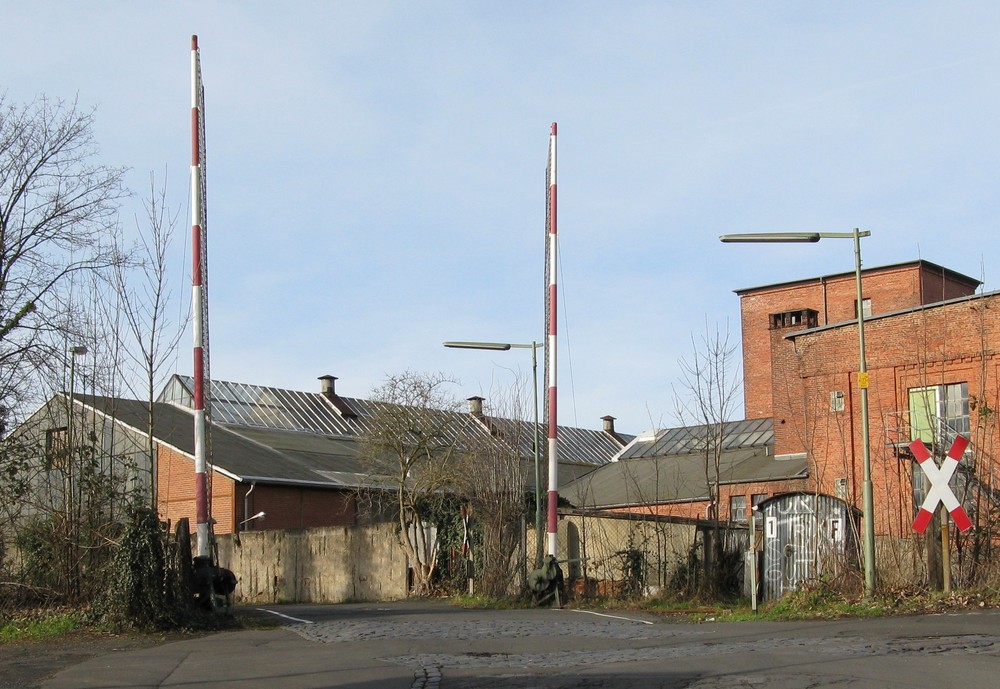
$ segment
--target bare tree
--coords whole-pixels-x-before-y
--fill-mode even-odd
[[[119,369],[117,374],[136,399],[145,400],[147,412],[146,435],[146,453],[150,473],[149,496],[152,510],[157,508],[156,483],[157,471],[153,406],[157,384],[161,381],[163,364],[176,349],[187,324],[186,316],[174,323],[166,312],[172,301],[168,277],[168,255],[179,212],[171,213],[168,208],[165,182],[158,190],[151,173],[148,199],[144,201],[145,219],[136,218],[139,240],[135,248],[125,248],[121,239],[116,243],[119,248],[112,275],[115,299],[110,303],[113,313],[106,314],[109,321],[121,319],[123,328],[113,327],[116,336],[125,340],[118,342],[118,350],[135,365],[138,375],[133,376]]]
[[[461,457],[459,491],[473,511],[475,525],[473,551],[478,561],[479,590],[486,596],[500,598],[512,594],[512,584],[518,581],[518,572],[525,572],[523,556],[518,557],[527,510],[527,476],[529,467],[526,460],[535,439],[531,425],[522,421],[524,415],[524,385],[516,386],[493,396],[492,414],[483,415],[478,420],[485,431]]]
[[[127,194],[122,185],[123,169],[93,163],[97,148],[92,135],[93,113],[80,111],[77,104],[49,100],[42,97],[26,105],[13,104],[0,95],[0,393],[7,415],[36,393],[37,373],[64,359],[62,348],[73,321],[67,316],[67,278],[77,272],[108,266],[112,257],[104,241],[115,222],[117,202]]]
[[[685,423],[699,426],[699,432],[703,432],[700,445],[704,461],[706,487],[709,498],[708,518],[717,524],[711,532],[712,545],[706,543],[705,552],[706,580],[714,590],[719,587],[722,569],[718,566],[725,548],[719,529],[720,503],[721,460],[725,449],[726,424],[736,413],[740,395],[740,379],[737,358],[737,345],[731,342],[728,328],[722,332],[717,325],[712,330],[707,323],[699,345],[692,334],[692,356],[679,361],[681,372],[681,395],[675,395],[678,417]]]
[[[719,499],[720,465],[724,449],[725,425],[737,412],[740,390],[740,380],[737,359],[737,345],[731,342],[728,327],[723,333],[716,324],[714,331],[706,324],[705,331],[701,336],[700,346],[692,334],[692,353],[690,358],[683,358],[678,362],[681,370],[681,393],[675,396],[678,417],[684,423],[704,427],[702,450],[704,456],[706,486],[710,497],[709,518],[718,520],[720,513]]]
[[[413,589],[419,593],[429,593],[438,558],[436,532],[444,507],[451,496],[456,480],[459,426],[458,402],[445,390],[452,380],[440,375],[408,372],[391,376],[372,391],[373,411],[370,430],[362,435],[362,458],[366,480],[358,498],[372,509],[388,512],[396,520],[401,544],[408,556],[413,574]]]

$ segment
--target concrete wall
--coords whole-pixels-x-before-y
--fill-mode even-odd
[[[239,582],[235,593],[237,602],[252,604],[290,602],[336,603],[354,601],[392,600],[406,598],[408,591],[406,558],[392,523],[382,525],[246,532],[240,534],[241,545],[237,546],[233,535],[218,536],[219,564],[235,573]],[[622,552],[630,548],[640,550],[645,555],[647,592],[652,593],[662,586],[685,564],[691,547],[701,540],[693,523],[674,523],[666,518],[637,519],[633,517],[562,515],[559,524],[559,560],[577,560],[562,566],[569,580],[588,578],[596,588],[590,592],[613,596],[624,579]],[[534,553],[533,532],[528,530],[528,553]]]
[[[239,581],[235,594],[239,603],[307,602],[328,603],[401,599],[407,595],[407,575],[406,558],[392,524],[370,526],[332,527],[311,529],[246,532],[240,534],[241,545],[236,545],[234,535],[218,536],[220,566],[233,570]]]
[[[558,527],[558,559],[565,562],[562,566],[569,586],[580,580],[576,593],[583,593],[582,581],[587,578],[591,583],[590,594],[614,596],[627,578],[624,569],[624,552],[630,549],[641,551],[645,560],[645,592],[650,594],[667,585],[672,577],[686,564],[691,548],[701,541],[694,521],[677,520],[664,517],[606,513],[588,513],[561,511]],[[527,552],[534,553],[534,531],[529,529],[527,535]]]

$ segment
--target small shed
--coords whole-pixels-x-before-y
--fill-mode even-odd
[[[803,582],[823,576],[836,576],[850,569],[856,569],[859,558],[858,546],[861,512],[841,499],[828,495],[797,492],[778,495],[762,502],[757,506],[754,514],[757,529],[762,529],[759,581],[763,600],[775,600],[787,592],[797,590]]]

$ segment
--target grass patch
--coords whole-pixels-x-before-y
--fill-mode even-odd
[[[265,630],[279,628],[282,621],[275,617],[249,610],[238,610],[231,614],[206,612],[191,618],[185,627],[153,633],[119,629],[103,624],[80,611],[58,612],[36,612],[22,613],[0,620],[0,644],[47,639],[71,635],[76,632],[101,635],[127,632],[138,636],[147,635],[154,636],[164,633],[169,633],[180,637],[200,635],[215,632],[246,630]]]
[[[48,638],[63,635],[83,627],[82,616],[76,613],[70,613],[8,620],[0,629],[0,643],[7,643]]]
[[[866,600],[859,594],[845,594],[821,581],[787,594],[777,601],[760,604],[755,613],[747,599],[717,604],[713,607],[692,610],[687,619],[697,622],[713,621],[718,622],[817,620],[899,616],[1000,607],[1000,593],[989,588],[946,593],[919,589],[902,589],[882,591],[871,600]],[[656,602],[645,607],[652,612],[685,612],[681,604]]]

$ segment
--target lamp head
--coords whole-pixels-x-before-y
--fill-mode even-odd
[[[777,233],[726,234],[719,237],[720,241],[724,243],[815,243],[821,240],[821,234],[817,232],[810,233],[802,232],[780,232]]]
[[[508,343],[474,342],[455,341],[449,341],[442,344],[448,348],[471,349],[485,350],[504,351],[510,350],[512,345]]]

